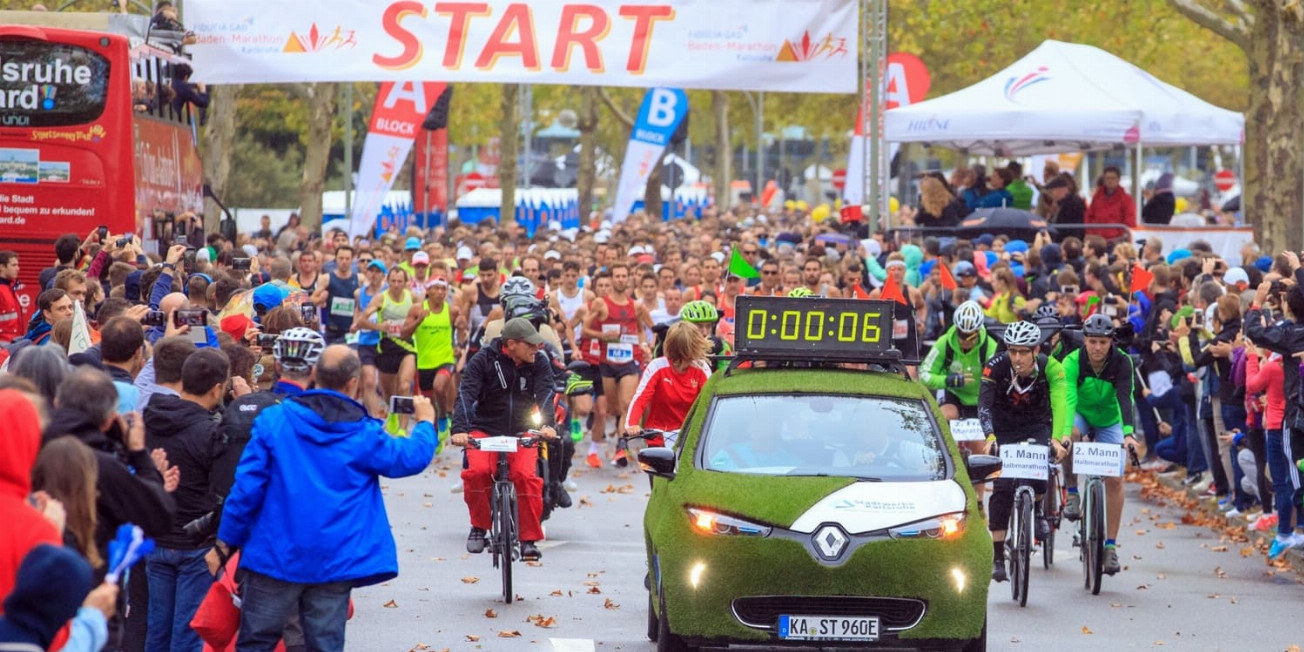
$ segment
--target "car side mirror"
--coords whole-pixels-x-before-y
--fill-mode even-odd
[[[646,472],[654,476],[662,477],[668,480],[673,480],[675,476],[676,460],[675,452],[671,448],[657,447],[650,447],[638,452],[637,458],[641,468]]]
[[[968,456],[965,462],[966,469],[972,484],[979,484],[991,481],[999,477],[1002,467],[1002,461],[1000,457],[988,455],[973,454]]]

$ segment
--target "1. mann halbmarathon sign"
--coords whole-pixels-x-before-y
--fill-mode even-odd
[[[196,80],[212,83],[262,83],[435,80],[454,82],[483,82],[853,93],[857,90],[858,1],[854,0],[671,0],[616,2],[513,1],[451,2],[408,0],[290,0],[270,3],[263,0],[187,0],[186,16],[199,41],[192,48]]]

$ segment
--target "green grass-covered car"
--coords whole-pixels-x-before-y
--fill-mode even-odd
[[[697,646],[792,645],[984,650],[992,545],[970,483],[970,472],[980,481],[1000,468],[997,460],[975,455],[968,470],[925,387],[896,372],[775,365],[716,374],[703,388],[673,449],[646,449],[639,454],[641,465],[655,476],[645,519],[649,595],[648,634],[661,651],[692,650]]]

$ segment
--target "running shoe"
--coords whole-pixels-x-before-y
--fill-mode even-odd
[[[1121,566],[1116,548],[1114,547],[1106,547],[1105,552],[1105,557],[1102,570],[1104,574],[1114,575],[1121,571]]]
[[[1278,523],[1278,518],[1277,514],[1264,514],[1252,525],[1252,529],[1258,531],[1268,531],[1272,529],[1275,529]]]
[[[602,461],[597,453],[589,453],[586,459],[586,463],[589,467],[597,469],[602,467]]]
[[[614,456],[613,463],[617,468],[624,468],[628,466],[628,457],[625,450],[618,450]]]

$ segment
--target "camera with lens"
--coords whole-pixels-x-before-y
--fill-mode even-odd
[[[201,543],[216,535],[221,522],[222,499],[219,499],[217,508],[183,525],[183,533],[193,542]]]

